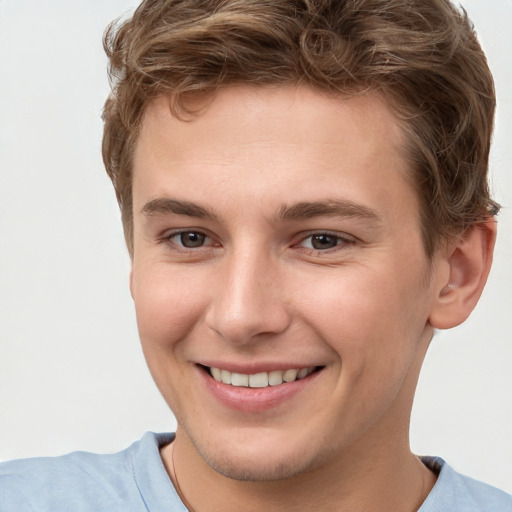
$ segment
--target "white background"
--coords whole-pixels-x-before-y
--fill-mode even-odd
[[[75,449],[105,452],[121,450],[148,430],[165,431],[174,429],[174,420],[151,380],[139,346],[132,303],[128,291],[129,260],[124,247],[120,221],[112,189],[102,167],[100,153],[102,104],[108,92],[101,38],[106,23],[134,7],[136,0],[0,0],[0,459],[64,453]],[[503,204],[494,269],[480,305],[466,325],[436,336],[424,367],[413,412],[412,445],[416,453],[441,455],[459,470],[512,492],[512,210],[512,0],[467,0],[462,3],[472,17],[495,74],[499,106],[491,168],[496,198]]]

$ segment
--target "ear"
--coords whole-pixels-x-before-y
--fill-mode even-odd
[[[455,327],[466,320],[478,302],[490,271],[496,235],[496,223],[493,217],[484,222],[474,225],[467,229],[460,239],[451,244],[440,258],[449,264],[448,278],[444,277],[437,287],[435,300],[429,318],[430,323],[434,328],[445,329]]]

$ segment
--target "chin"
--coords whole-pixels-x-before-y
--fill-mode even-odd
[[[208,446],[200,446],[192,439],[195,449],[208,466],[217,472],[228,478],[239,481],[265,482],[278,481],[293,478],[300,474],[307,472],[317,466],[319,457],[309,453],[305,453],[304,445],[294,448],[289,445],[288,449],[280,442],[278,447],[273,443],[264,443],[266,436],[262,433],[258,443],[247,443],[241,444],[235,441],[229,444],[221,443],[219,447],[215,447],[210,442]]]
[[[290,479],[311,469],[312,464],[297,460],[283,460],[281,456],[279,460],[266,461],[261,460],[255,461],[251,458],[231,457],[224,455],[218,458],[214,458],[205,454],[201,454],[206,463],[214,470],[219,473],[228,478],[239,481],[265,482],[278,481]]]

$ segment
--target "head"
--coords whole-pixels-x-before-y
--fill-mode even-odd
[[[487,177],[489,150],[494,116],[495,98],[492,77],[469,20],[446,0],[411,1],[399,0],[301,1],[191,1],[147,0],[142,3],[131,19],[119,25],[111,25],[105,37],[113,88],[104,110],[105,125],[103,155],[107,171],[113,182],[121,209],[125,236],[130,255],[133,250],[132,171],[133,156],[146,106],[158,95],[167,95],[172,113],[180,117],[201,115],[188,106],[190,99],[199,94],[213,97],[219,89],[234,84],[259,85],[285,85],[302,84],[331,95],[356,95],[377,93],[385,99],[401,125],[410,166],[410,177],[420,200],[421,226],[426,253],[431,256],[442,241],[459,236],[468,227],[497,213],[498,205],[490,198]]]
[[[132,19],[109,31],[106,38],[115,88],[105,107],[104,157],[121,205],[127,242],[133,259],[131,286],[144,353],[154,379],[178,419],[178,429],[209,467],[238,480],[280,480],[330,463],[343,453],[347,461],[391,456],[398,460],[407,441],[407,426],[417,377],[434,327],[450,327],[464,320],[476,303],[488,273],[494,230],[488,226],[496,207],[489,197],[486,176],[494,103],[492,80],[468,20],[447,2],[398,0],[310,1],[183,1],[144,1]]]

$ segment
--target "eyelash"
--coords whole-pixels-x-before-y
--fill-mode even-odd
[[[206,245],[202,244],[196,247],[187,247],[179,242],[174,241],[172,240],[185,234],[192,234],[201,236],[206,239],[213,240],[206,232],[200,230],[190,229],[183,229],[181,230],[175,231],[166,234],[159,239],[159,242],[170,245],[177,251],[187,253],[194,250],[199,249],[203,249],[206,247],[211,247],[212,245]],[[214,246],[221,244],[212,244]]]
[[[301,247],[312,254],[319,254],[328,253],[332,251],[341,250],[356,243],[356,239],[346,234],[341,234],[328,231],[315,231],[317,232],[310,233],[306,236],[302,236],[299,242],[294,246]],[[308,247],[303,245],[306,241],[310,240],[311,245],[314,237],[326,237],[331,239],[335,239],[335,246],[323,249],[318,249],[314,247]]]
[[[326,253],[337,250],[340,250],[356,243],[356,239],[348,235],[325,231],[317,231],[306,235],[302,235],[299,241],[292,245],[312,254],[317,254]],[[187,247],[181,242],[174,241],[172,240],[185,234],[198,235],[206,240],[213,240],[206,232],[200,230],[182,229],[183,230],[174,231],[161,237],[159,241],[166,244],[172,245],[175,250],[186,253],[200,249],[210,248],[221,245],[216,243],[206,245],[203,243],[194,247]],[[312,241],[314,237],[324,237],[335,240],[335,245],[324,249],[315,248]],[[310,239],[311,247],[303,245],[303,244]]]

